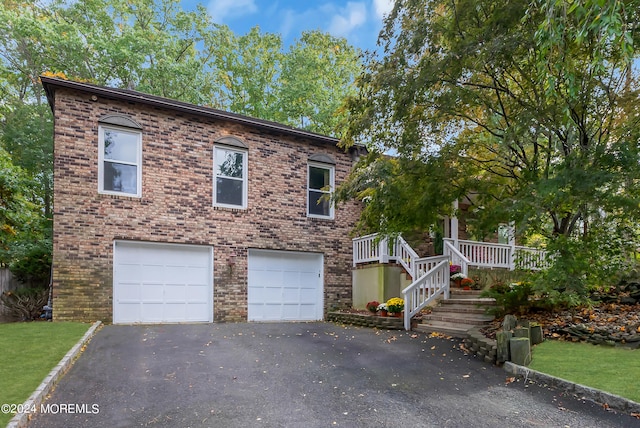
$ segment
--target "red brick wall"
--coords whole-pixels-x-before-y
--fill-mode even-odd
[[[344,180],[352,165],[351,156],[330,144],[274,133],[270,134],[252,127],[195,116],[144,105],[101,98],[92,102],[91,94],[58,88],[55,95],[54,193],[54,312],[55,320],[112,320],[112,279],[113,241],[117,239],[212,245],[214,249],[214,312],[216,320],[247,320],[247,248],[323,252],[325,263],[325,311],[337,306],[351,306],[351,272],[352,252],[350,232],[359,213],[356,203],[342,204],[335,210],[335,220],[313,219],[306,217],[307,162],[310,155],[320,153],[330,154],[337,162],[335,168],[336,186]],[[98,118],[112,113],[125,114],[142,126],[143,165],[142,174],[142,199],[98,194]],[[213,153],[214,141],[225,136],[236,136],[248,145],[248,207],[245,211],[212,207]],[[227,260],[232,253],[236,254],[236,265],[230,271]]]

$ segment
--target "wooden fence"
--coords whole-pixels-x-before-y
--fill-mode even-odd
[[[21,285],[14,277],[8,268],[0,268],[0,295],[7,291],[11,291],[16,289]],[[6,309],[0,301],[0,315],[6,315]]]

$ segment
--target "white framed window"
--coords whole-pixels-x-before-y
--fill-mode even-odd
[[[214,206],[233,208],[247,209],[247,151],[223,146],[216,146],[213,153],[214,159],[214,175],[213,202]]]
[[[308,217],[312,217],[334,219],[334,208],[330,199],[334,186],[334,175],[335,171],[334,166],[320,163],[309,162],[308,167],[307,206],[307,213]]]
[[[129,196],[141,197],[142,184],[142,140],[140,131],[112,126],[99,125],[98,188],[99,193]]]

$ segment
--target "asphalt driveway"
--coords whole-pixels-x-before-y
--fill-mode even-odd
[[[420,334],[341,326],[321,323],[259,323],[141,326],[106,326],[100,330],[45,403],[49,413],[35,415],[29,427],[125,427],[147,426],[168,427],[440,427],[640,427],[640,421],[629,416],[606,411],[602,408],[523,381],[507,383],[507,374],[501,369],[464,355],[460,350],[458,340],[435,338]]]

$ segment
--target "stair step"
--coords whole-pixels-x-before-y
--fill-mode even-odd
[[[448,335],[453,337],[466,338],[468,331],[477,326],[473,325],[470,325],[440,321],[428,321],[417,325],[412,330],[428,334],[434,332]]]
[[[466,290],[454,288],[450,288],[450,297],[458,299],[488,299],[486,298],[481,298],[482,290]]]
[[[443,301],[440,306],[436,306],[432,308],[432,312],[443,313],[458,313],[479,314],[483,315],[486,314],[486,307],[478,307],[474,305],[452,303],[448,301]]]
[[[444,321],[448,322],[465,324],[474,325],[483,325],[493,320],[495,317],[488,315],[474,314],[452,313],[448,313],[432,313],[423,317],[423,322],[438,321]]]
[[[447,305],[451,304],[462,305],[477,306],[475,305],[488,306],[495,306],[495,299],[491,298],[470,298],[472,297],[464,298],[452,297],[446,300],[440,300],[441,304]]]

